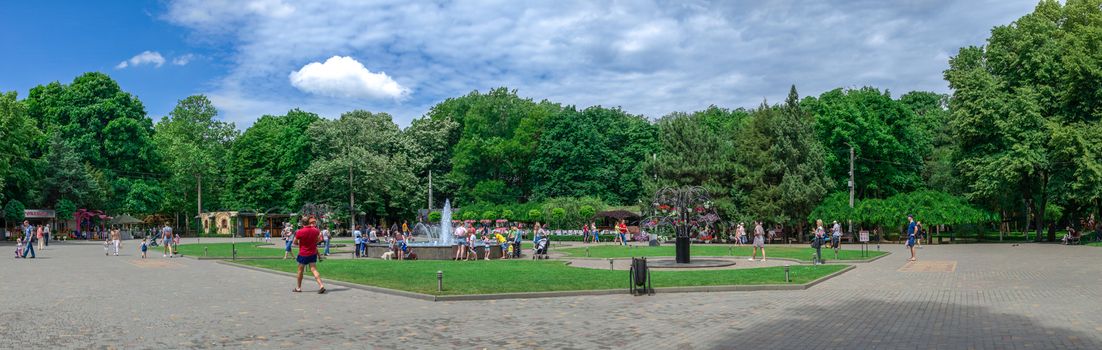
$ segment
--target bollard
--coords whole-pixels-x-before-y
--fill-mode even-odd
[[[610,258],[609,261],[610,270],[613,270],[613,262],[614,260]]]
[[[590,257],[589,247],[587,246],[585,249],[586,257]]]
[[[442,291],[443,287],[443,272],[441,271],[437,271],[438,287],[438,291]]]
[[[204,247],[204,257],[208,256],[208,247]]]
[[[790,283],[790,273],[789,266],[787,263],[784,268],[785,275],[785,279],[786,283]]]
[[[733,248],[731,247],[729,247],[729,254],[730,256],[734,256],[733,252]]]

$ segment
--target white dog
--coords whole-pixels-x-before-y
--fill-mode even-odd
[[[392,251],[388,251],[384,253],[383,253],[381,257],[382,259],[386,260],[390,260],[394,259],[394,252]]]

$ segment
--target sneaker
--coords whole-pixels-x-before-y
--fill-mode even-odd
[[[748,261],[754,261],[754,259],[753,258],[749,258]]]

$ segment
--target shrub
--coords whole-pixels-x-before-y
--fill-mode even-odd
[[[508,209],[503,209],[505,210],[502,210],[500,215],[500,219],[507,220],[511,220],[513,216],[513,211]]]
[[[497,213],[491,210],[486,210],[488,211],[483,212],[481,218],[483,220],[495,220],[497,217]]]
[[[439,222],[441,219],[442,214],[439,212],[433,212],[429,213],[428,218],[429,222]]]
[[[551,209],[551,219],[557,226],[561,227],[566,217],[566,209],[559,207]]]
[[[542,220],[542,214],[540,210],[536,209],[532,209],[528,211],[528,220],[533,222]]]

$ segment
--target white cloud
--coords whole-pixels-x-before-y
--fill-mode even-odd
[[[189,54],[182,55],[177,57],[172,60],[173,65],[179,65],[181,66],[186,65],[192,61],[195,57],[195,55],[189,53]]]
[[[443,99],[500,86],[517,89],[525,96],[577,105],[620,106],[630,112],[656,118],[670,112],[702,109],[712,104],[728,107],[754,107],[764,99],[781,102],[793,83],[803,95],[815,95],[832,88],[871,85],[899,94],[912,90],[949,91],[941,72],[947,68],[946,53],[954,55],[961,46],[982,44],[993,26],[1007,24],[1034,9],[1036,0],[980,1],[857,2],[842,0],[777,1],[773,2],[703,0],[671,3],[660,0],[642,0],[626,2],[581,0],[529,1],[462,0],[438,2],[391,0],[363,1],[294,1],[170,0],[164,19],[189,29],[198,41],[229,47],[228,71],[206,93],[254,100],[247,113],[283,113],[291,106],[331,113],[358,108],[391,113],[404,125]],[[369,64],[372,70],[343,62],[339,68],[314,61],[334,55],[357,58]],[[397,74],[402,84],[378,72]],[[401,85],[417,87],[412,96]]]
[[[305,65],[300,69],[289,74],[289,80],[294,87],[304,92],[325,96],[358,99],[400,99],[408,95],[409,90],[399,84],[384,72],[375,73],[370,71],[360,62],[350,57],[340,56],[332,56],[323,63],[313,62]]]
[[[134,56],[127,60],[121,62],[114,67],[117,69],[121,69],[147,64],[152,64],[159,68],[165,63],[165,60],[159,52],[153,51],[145,51]]]

